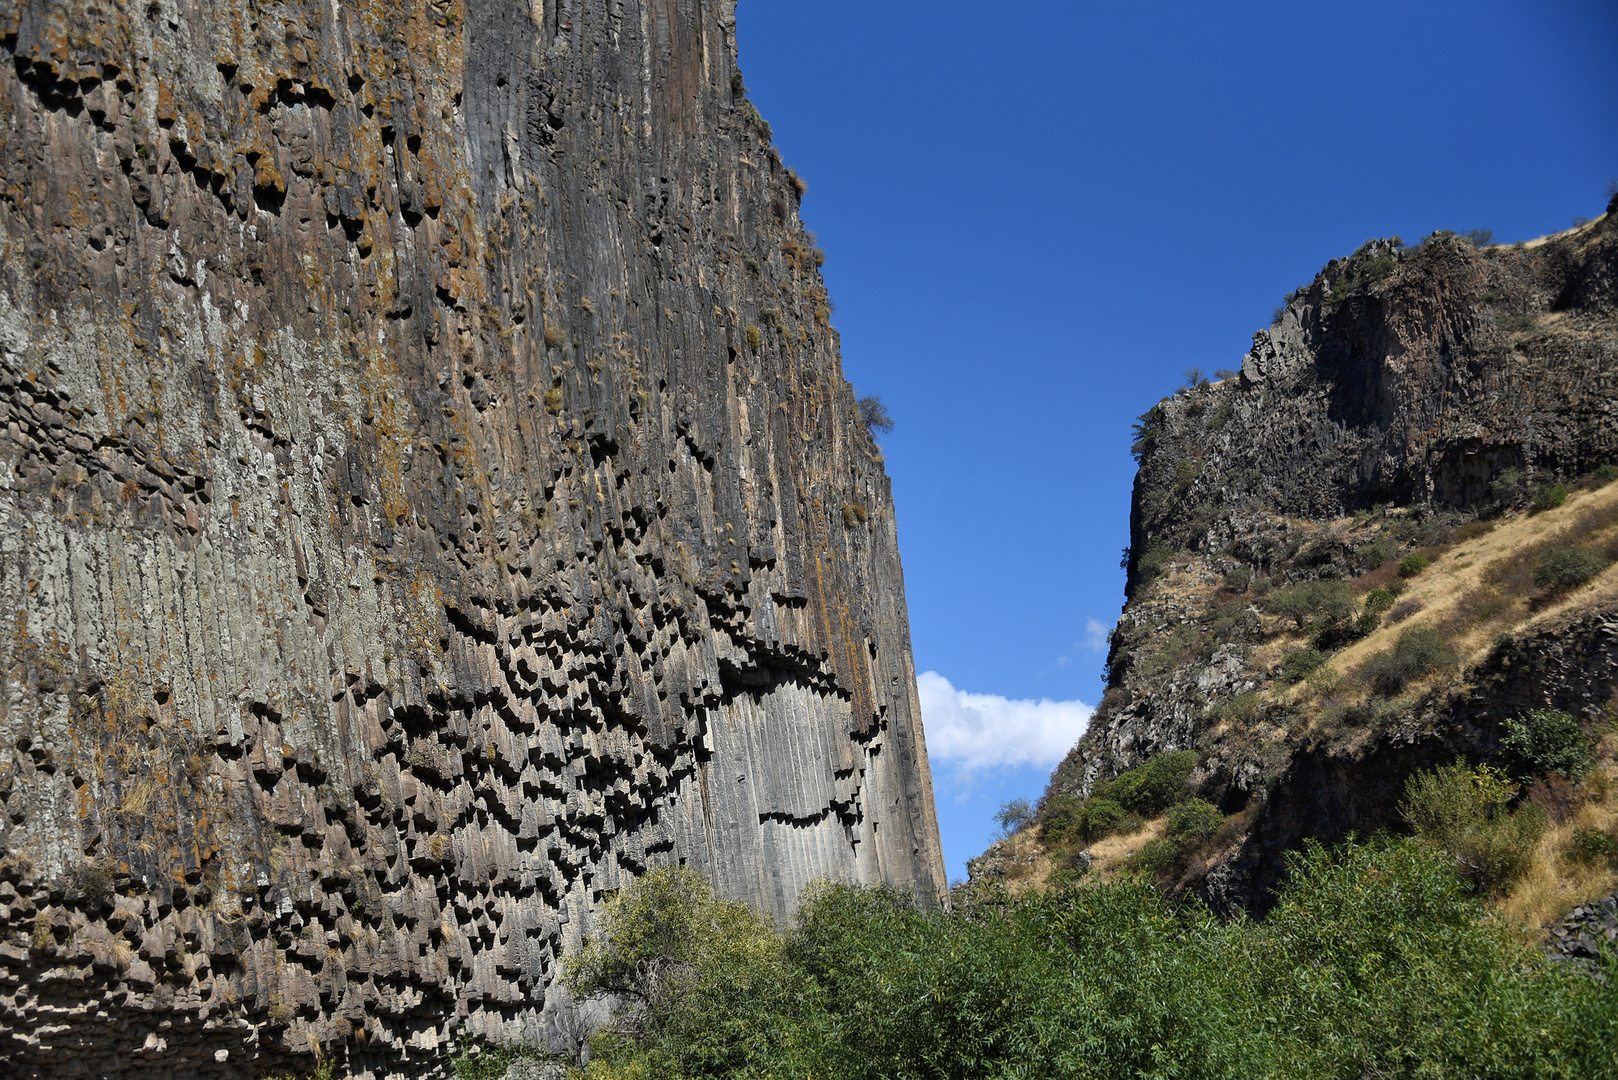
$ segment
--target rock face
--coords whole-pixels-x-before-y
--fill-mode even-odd
[[[736,70],[734,0],[577,0],[135,5],[42,0],[0,9],[0,590],[11,616],[0,715],[0,1071],[9,1076],[257,1076],[329,1055],[356,1077],[432,1074],[451,1039],[572,1039],[553,974],[602,895],[653,864],[680,861],[708,872],[724,892],[785,916],[811,878],[892,882],[930,899],[945,886],[912,666],[890,487],[841,369],[814,241],[797,219],[802,185],[777,156]]]
[[[1286,718],[1264,713],[1254,699],[1279,673],[1249,659],[1265,618],[1248,582],[1282,585],[1360,574],[1453,518],[1522,506],[1535,486],[1618,462],[1618,202],[1601,219],[1531,245],[1482,246],[1452,234],[1437,234],[1415,247],[1381,239],[1330,265],[1287,300],[1236,371],[1182,389],[1140,417],[1134,449],[1140,464],[1133,495],[1127,603],[1111,641],[1108,690],[1087,734],[1053,775],[1049,794],[1078,794],[1163,751],[1197,748],[1203,761],[1196,782],[1229,812],[1253,808],[1252,837],[1236,859],[1210,877],[1211,898],[1227,907],[1259,904],[1279,867],[1280,850],[1307,835],[1334,836],[1387,824],[1407,772],[1489,748],[1502,701],[1591,711],[1605,705],[1618,673],[1586,656],[1598,678],[1511,684],[1509,696],[1419,702],[1409,724],[1340,753],[1316,753],[1282,739]],[[1488,663],[1544,667],[1569,649],[1554,632],[1497,652]],[[1505,676],[1486,668],[1477,677],[1503,695]]]
[[[1579,906],[1550,933],[1552,938],[1549,948],[1552,959],[1576,964],[1584,968],[1597,978],[1606,978],[1600,969],[1600,953],[1618,941],[1618,894],[1613,894],[1593,903]]]

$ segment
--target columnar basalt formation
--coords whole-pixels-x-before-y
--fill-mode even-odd
[[[254,1076],[332,1055],[353,1076],[420,1076],[440,1068],[447,1039],[567,1040],[568,1014],[553,984],[559,955],[588,927],[595,901],[650,865],[679,861],[703,869],[728,893],[785,916],[811,878],[891,882],[931,899],[944,883],[913,672],[889,484],[841,369],[815,244],[797,217],[803,184],[782,163],[736,69],[734,0],[386,0],[278,4],[25,0],[0,15],[0,590],[11,612],[0,718],[0,1072],[18,1076]]]

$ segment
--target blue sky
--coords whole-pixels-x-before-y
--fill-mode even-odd
[[[742,71],[785,159],[810,183],[802,215],[821,240],[849,380],[886,401],[898,426],[882,442],[895,491],[915,656],[922,687],[944,850],[952,878],[991,840],[993,813],[1006,798],[1035,796],[1101,692],[1101,637],[1118,616],[1133,464],[1127,451],[1131,421],[1179,383],[1187,367],[1233,368],[1284,294],[1370,237],[1489,227],[1501,241],[1532,238],[1600,213],[1618,162],[1618,11],[1612,0],[1209,4],[895,0],[742,0],[738,13]]]

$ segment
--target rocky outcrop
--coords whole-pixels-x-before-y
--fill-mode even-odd
[[[1594,902],[1578,906],[1560,923],[1552,928],[1549,949],[1552,959],[1577,964],[1597,978],[1605,978],[1600,961],[1603,954],[1612,954],[1618,947],[1618,893]]]
[[[1167,750],[1197,749],[1199,792],[1242,820],[1241,842],[1204,866],[1196,886],[1219,909],[1263,908],[1288,851],[1308,836],[1332,839],[1394,825],[1405,778],[1414,770],[1492,753],[1504,710],[1554,705],[1596,720],[1615,687],[1610,611],[1585,612],[1586,622],[1538,631],[1502,645],[1458,684],[1440,687],[1419,701],[1347,703],[1324,690],[1304,705],[1284,696],[1277,651],[1260,647],[1295,630],[1263,600],[1265,589],[1361,575],[1418,548],[1443,549],[1477,516],[1520,509],[1538,487],[1618,462],[1618,200],[1601,219],[1532,244],[1490,246],[1442,232],[1413,247],[1381,239],[1324,268],[1309,285],[1292,294],[1236,370],[1193,381],[1140,417],[1133,449],[1140,464],[1133,495],[1126,604],[1110,642],[1107,691],[1087,733],[1056,771],[1046,797],[1088,794],[1092,786]]]
[[[429,1075],[456,1038],[568,1042],[571,1014],[552,985],[559,955],[587,929],[597,899],[652,864],[680,861],[711,874],[723,892],[784,915],[812,877],[889,882],[933,898],[945,885],[916,696],[889,484],[840,367],[815,245],[797,218],[802,186],[775,153],[737,71],[733,1],[604,0],[257,5],[40,0],[0,9],[0,589],[11,615],[0,709],[0,1071],[17,1076],[257,1076],[329,1055],[356,1077]]]
[[[1583,473],[1618,456],[1618,339],[1612,281],[1618,274],[1618,203],[1589,225],[1535,245],[1481,247],[1452,234],[1436,234],[1414,248],[1392,241],[1371,241],[1349,258],[1330,262],[1309,285],[1291,295],[1271,327],[1258,333],[1238,372],[1219,382],[1188,386],[1141,417],[1134,449],[1140,461],[1132,508],[1130,592],[1140,583],[1141,559],[1155,550],[1229,550],[1239,560],[1262,570],[1276,560],[1252,517],[1327,519],[1379,505],[1480,508],[1496,497],[1491,485],[1506,469],[1522,469],[1528,478]]]
[[[1286,854],[1308,837],[1330,842],[1402,829],[1399,807],[1410,775],[1450,764],[1459,758],[1497,762],[1505,722],[1534,709],[1555,708],[1600,725],[1610,718],[1618,698],[1618,611],[1609,607],[1554,622],[1500,644],[1458,692],[1439,686],[1405,708],[1374,719],[1365,737],[1347,743],[1319,738],[1292,747],[1274,772],[1255,785],[1243,785],[1216,756],[1208,772],[1233,808],[1256,794],[1251,824],[1237,849],[1215,866],[1197,889],[1217,911],[1266,911],[1284,871]]]
[[[1330,262],[1309,285],[1293,293],[1235,372],[1189,384],[1139,418],[1134,449],[1140,465],[1133,492],[1126,605],[1110,644],[1108,690],[1088,733],[1053,775],[1051,791],[1080,792],[1158,752],[1194,747],[1223,707],[1262,686],[1269,674],[1243,665],[1259,616],[1245,583],[1259,578],[1279,584],[1355,573],[1357,536],[1337,519],[1379,508],[1390,519],[1389,540],[1415,543],[1422,513],[1509,507],[1546,481],[1618,461],[1618,310],[1618,203],[1617,198],[1602,219],[1531,245],[1485,246],[1442,232],[1411,248],[1395,240],[1372,241],[1348,258]],[[1283,763],[1255,756],[1241,767],[1245,786],[1262,785]],[[1212,594],[1232,578],[1242,584],[1221,601]]]

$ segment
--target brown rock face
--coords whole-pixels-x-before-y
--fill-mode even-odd
[[[1320,735],[1325,704],[1280,700],[1290,684],[1269,641],[1290,628],[1284,616],[1266,613],[1265,589],[1362,576],[1473,517],[1524,509],[1536,489],[1618,461],[1618,200],[1597,220],[1534,244],[1482,246],[1452,234],[1436,234],[1417,246],[1373,240],[1293,293],[1236,372],[1181,389],[1139,418],[1127,602],[1111,639],[1108,689],[1086,734],[1054,772],[1046,798],[1075,797],[1164,751],[1199,750],[1193,786],[1231,813],[1246,810],[1251,831],[1239,851],[1197,885],[1220,907],[1267,905],[1285,851],[1310,835],[1332,839],[1397,823],[1397,806],[1407,774],[1466,754],[1487,757],[1510,707],[1552,706],[1594,717],[1614,686],[1610,611],[1588,624],[1541,631],[1495,651],[1467,675],[1485,689],[1458,697],[1438,690],[1408,705],[1395,729],[1364,736],[1370,721],[1338,719],[1340,740]],[[1328,652],[1352,641],[1314,638]],[[1570,671],[1600,673],[1586,685]]]
[[[652,864],[699,866],[727,893],[785,915],[811,878],[892,882],[934,898],[945,884],[911,661],[890,488],[841,370],[815,247],[796,216],[801,186],[779,160],[736,72],[733,1],[579,0],[126,5],[47,0],[0,9],[0,590],[11,614],[0,708],[0,1073],[19,1076],[248,1076],[310,1065],[318,1048],[354,1076],[424,1076],[454,1037],[567,1040],[570,1012],[552,985],[558,956],[588,928],[598,898]]]

